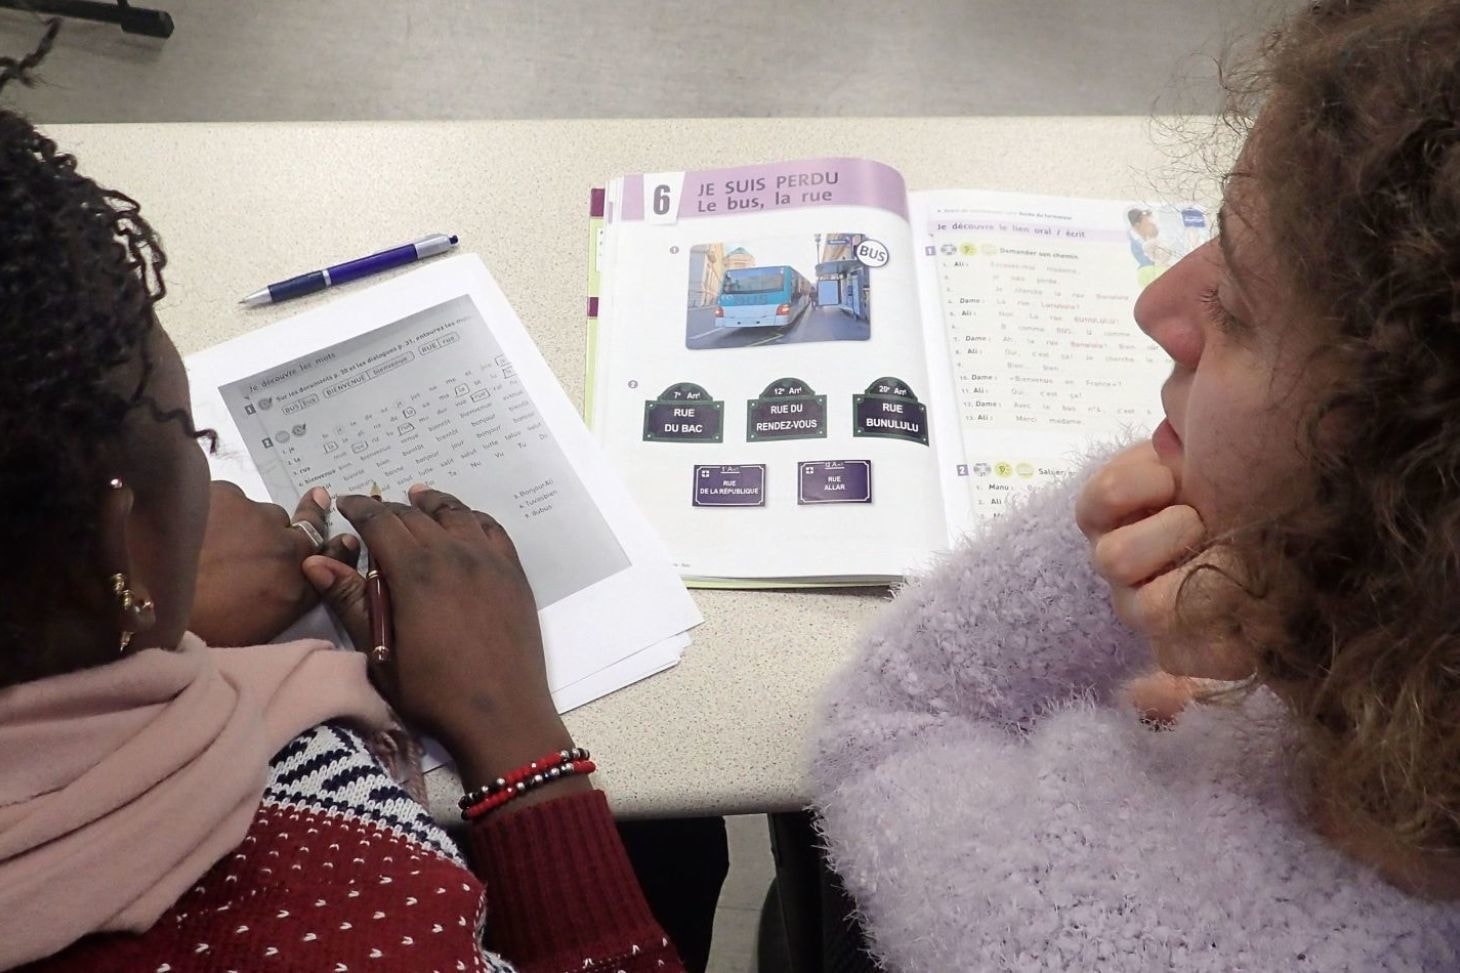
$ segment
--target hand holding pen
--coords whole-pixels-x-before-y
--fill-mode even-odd
[[[410,489],[408,504],[382,502],[366,496],[341,496],[335,505],[357,530],[378,578],[389,578],[385,610],[370,614],[367,578],[352,568],[320,557],[305,561],[305,573],[358,645],[377,646],[372,626],[387,618],[386,662],[370,662],[376,685],[406,721],[442,742],[472,780],[489,780],[546,752],[573,746],[549,693],[536,603],[510,538],[491,515],[470,509],[454,496],[418,485]]]

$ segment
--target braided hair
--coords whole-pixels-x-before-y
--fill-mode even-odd
[[[185,411],[162,411],[146,392],[154,364],[147,350],[147,336],[157,325],[153,306],[166,294],[162,272],[167,262],[157,237],[130,196],[100,186],[77,171],[76,161],[17,112],[0,107],[0,551],[0,591],[0,685],[23,680],[31,668],[14,647],[25,644],[36,613],[61,608],[64,594],[42,580],[58,568],[92,553],[99,500],[110,472],[107,451],[121,440],[124,422],[134,409],[146,409],[158,422],[178,421],[191,437],[213,435],[195,430]],[[7,84],[33,85],[32,72],[53,46],[61,22],[52,19],[35,51],[20,59],[0,57],[0,94]]]

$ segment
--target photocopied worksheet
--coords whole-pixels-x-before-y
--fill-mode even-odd
[[[443,483],[475,509],[491,511],[512,537],[542,608],[628,568],[628,558],[548,427],[512,363],[468,296],[460,295],[368,333],[221,386],[219,390],[272,499],[283,504],[321,483],[337,494],[364,493],[377,484],[389,497],[403,497],[412,482]]]
[[[547,649],[549,683],[562,710],[672,664],[700,616],[669,563],[667,554],[604,459],[518,319],[478,258],[468,255],[430,263],[419,270],[196,354],[187,360],[197,424],[219,430],[221,451],[212,460],[215,478],[232,479],[255,499],[268,499],[290,510],[310,487],[325,486],[333,496],[365,493],[377,485],[388,499],[405,501],[408,486],[419,481],[444,490],[496,519],[512,538],[536,597]],[[333,533],[351,529],[338,514],[330,524]]]

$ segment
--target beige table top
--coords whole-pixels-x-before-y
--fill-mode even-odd
[[[1145,118],[992,118],[988,119],[711,120],[160,125],[56,125],[47,131],[79,159],[82,171],[142,202],[142,212],[160,232],[169,257],[161,319],[184,355],[306,309],[325,295],[249,312],[237,305],[239,297],[272,280],[435,232],[459,233],[465,250],[481,253],[573,400],[581,403],[584,377],[585,223],[590,188],[615,175],[836,155],[872,157],[901,169],[910,188],[987,188],[1086,196],[1150,197],[1153,172],[1169,171],[1171,158],[1156,147]],[[853,652],[855,639],[885,598],[885,592],[793,593],[697,591],[705,622],[678,668],[577,710],[566,719],[577,741],[593,750],[603,768],[596,777],[620,814],[632,816],[787,810],[805,805],[805,741],[821,686]],[[455,799],[454,783],[434,776],[433,798]]]

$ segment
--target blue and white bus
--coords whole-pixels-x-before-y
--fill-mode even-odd
[[[814,286],[791,266],[781,265],[726,270],[716,303],[714,324],[717,329],[753,327],[789,327],[813,305]]]

